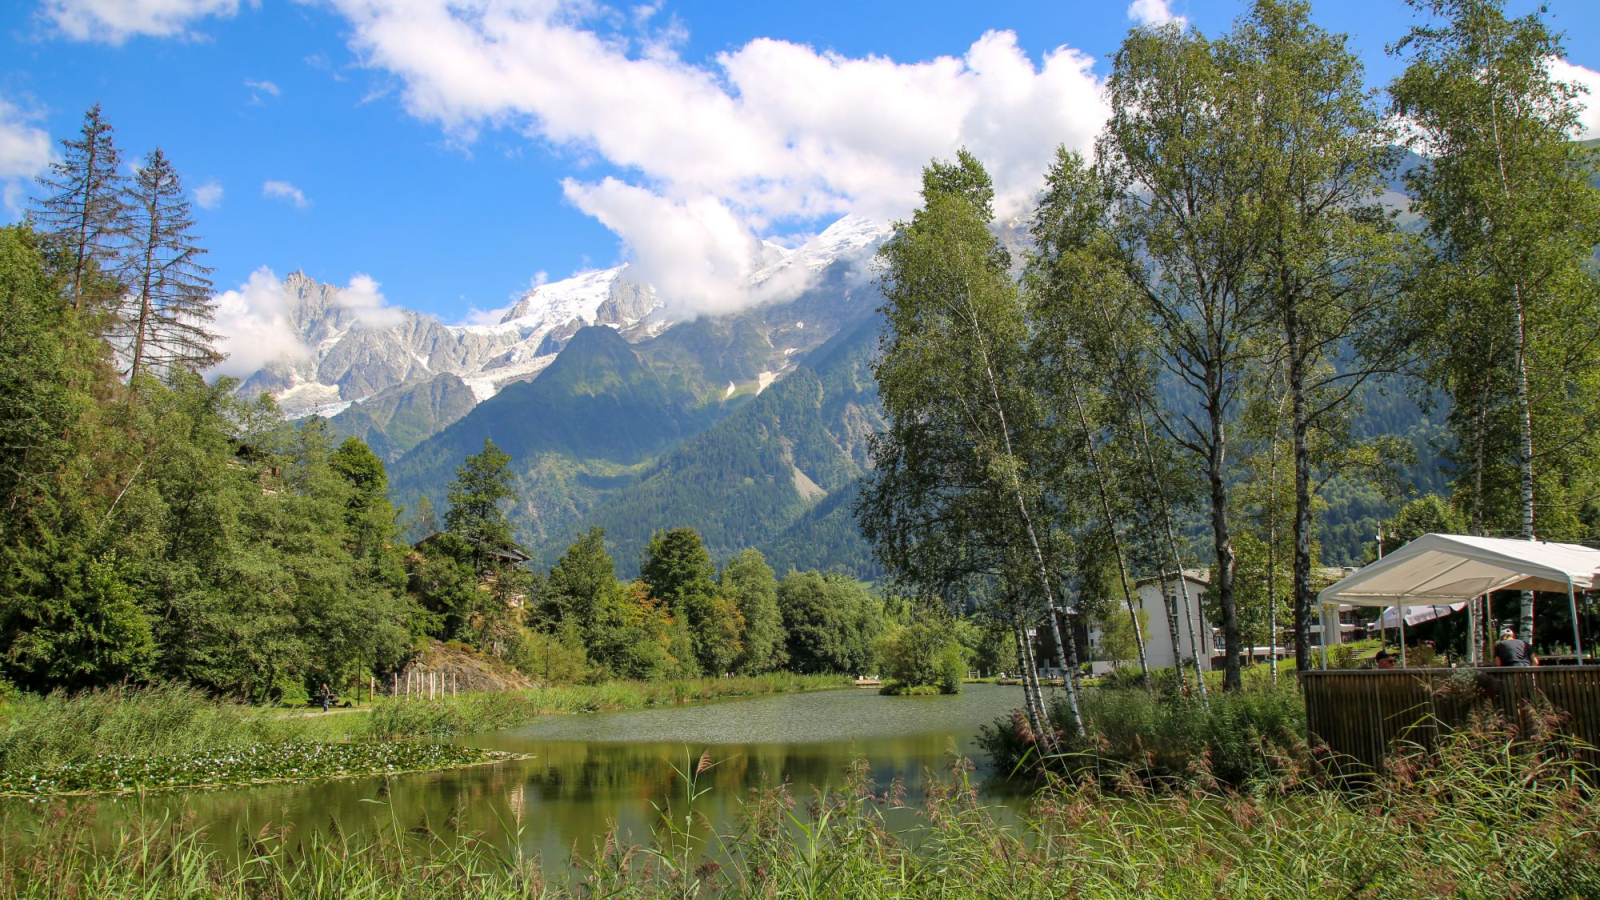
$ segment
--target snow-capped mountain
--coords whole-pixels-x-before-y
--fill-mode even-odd
[[[479,403],[511,383],[531,379],[548,366],[576,331],[590,325],[611,326],[630,342],[652,337],[672,323],[672,307],[649,285],[635,282],[628,265],[583,273],[529,290],[495,324],[447,325],[430,316],[409,311],[397,314],[398,324],[375,324],[340,303],[337,289],[296,272],[287,277],[290,324],[309,352],[298,358],[276,360],[247,378],[240,390],[272,393],[289,416],[332,415],[377,394],[449,374],[467,383]],[[752,296],[757,304],[792,298],[836,261],[860,269],[887,232],[887,226],[854,216],[843,218],[797,249],[764,244],[767,264],[750,278]]]
[[[837,260],[863,261],[887,234],[888,230],[884,224],[859,216],[846,216],[831,225],[821,233],[794,250],[785,250],[769,243],[767,247],[776,249],[781,254],[780,258],[754,273],[751,278],[752,285],[760,286],[794,273],[817,274]]]

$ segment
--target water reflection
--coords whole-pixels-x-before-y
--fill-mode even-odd
[[[850,761],[866,758],[872,780],[882,788],[903,779],[907,805],[916,806],[925,770],[943,771],[954,753],[977,758],[977,730],[1021,701],[1018,689],[974,684],[958,697],[890,698],[855,690],[771,697],[627,713],[553,717],[526,728],[473,738],[476,745],[531,754],[532,759],[448,772],[176,794],[94,801],[96,819],[108,833],[115,823],[133,816],[188,817],[209,828],[214,846],[236,848],[241,835],[287,827],[301,839],[313,833],[417,835],[433,832],[477,832],[541,855],[549,868],[590,852],[613,826],[627,840],[646,841],[663,810],[682,818],[684,787],[673,770],[692,771],[704,750],[715,764],[698,778],[698,787],[710,789],[693,808],[721,833],[737,827],[740,805],[754,790],[786,783],[798,801],[842,784]],[[13,803],[6,805],[7,830],[25,827],[41,808]],[[1013,803],[1004,788],[986,791],[997,804]],[[910,825],[910,813],[891,813],[891,826]]]

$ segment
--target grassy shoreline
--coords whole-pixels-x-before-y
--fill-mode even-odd
[[[1414,755],[1373,786],[1358,792],[1321,786],[1251,793],[1211,790],[1107,792],[1090,783],[1055,782],[1039,792],[1021,825],[1003,826],[984,806],[960,762],[929,784],[916,831],[891,830],[884,815],[897,795],[867,781],[865,760],[853,766],[843,788],[823,796],[796,799],[781,787],[753,794],[727,833],[710,834],[679,816],[664,816],[647,844],[628,847],[609,837],[569,869],[519,853],[513,835],[464,834],[451,825],[375,837],[315,836],[305,843],[284,834],[239,835],[249,852],[232,856],[208,848],[202,828],[174,820],[128,822],[110,842],[96,836],[84,817],[45,817],[36,834],[0,836],[0,900],[82,897],[122,900],[155,896],[219,900],[272,897],[319,900],[357,896],[378,900],[510,900],[514,898],[802,898],[825,897],[1043,900],[1064,895],[1093,900],[1187,897],[1411,900],[1418,897],[1489,898],[1521,897],[1563,900],[1600,896],[1600,843],[1592,827],[1600,808],[1593,788],[1553,744],[1514,749],[1506,733],[1484,730],[1447,741],[1432,755]],[[697,797],[695,769],[674,772],[672,793]]]
[[[718,699],[843,688],[852,683],[847,677],[778,674],[751,677],[655,682],[619,682],[420,700],[382,700],[365,715],[283,716],[277,710],[218,702],[191,688],[174,686],[108,690],[72,696],[22,697],[0,709],[0,781],[12,785],[68,767],[92,765],[106,758],[169,763],[196,755],[300,744],[390,743],[428,738],[447,738],[517,727],[547,715],[649,708]]]

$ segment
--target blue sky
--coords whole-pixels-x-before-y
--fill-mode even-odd
[[[8,0],[0,10],[0,218],[15,219],[48,146],[77,128],[84,108],[99,100],[130,160],[162,146],[203,208],[195,209],[219,291],[238,288],[263,266],[279,277],[298,268],[322,280],[381,292],[381,302],[434,313],[449,323],[504,305],[535,281],[632,260],[669,295],[724,290],[741,276],[756,237],[793,241],[849,211],[885,219],[906,212],[920,162],[966,144],[992,165],[1003,196],[1020,209],[1055,143],[1085,146],[1104,113],[1095,93],[1111,55],[1136,17],[1182,16],[1209,34],[1223,30],[1244,9],[1240,3],[1144,0],[1093,4],[1021,2],[662,2],[648,6],[540,0],[157,0]],[[1314,13],[1321,25],[1349,34],[1378,85],[1397,71],[1382,51],[1413,19],[1400,2],[1324,3]],[[1548,18],[1567,33],[1569,62],[1600,70],[1600,3],[1551,0]]]

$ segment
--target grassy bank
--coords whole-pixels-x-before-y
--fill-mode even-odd
[[[620,682],[467,695],[424,702],[410,701],[380,701],[368,718],[365,735],[381,739],[454,736],[500,730],[526,724],[544,716],[577,713],[624,711],[719,699],[844,688],[854,685],[850,677],[777,673],[758,676],[641,682]]]
[[[635,709],[722,698],[839,688],[852,683],[847,677],[776,674],[752,677],[653,682],[619,682],[445,698],[431,701],[382,701],[368,714],[285,716],[282,711],[218,702],[191,688],[176,686],[108,690],[77,695],[23,696],[0,708],[0,777],[26,776],[107,759],[171,761],[195,755],[289,743],[318,744],[452,736],[515,727],[543,715]]]
[[[867,783],[860,763],[841,791],[800,803],[779,788],[746,801],[740,825],[722,836],[663,822],[647,846],[628,848],[609,839],[574,870],[498,850],[516,842],[446,830],[400,832],[383,839],[314,838],[307,846],[266,833],[240,836],[251,852],[229,857],[206,849],[194,827],[169,821],[128,827],[112,843],[96,843],[89,828],[71,814],[49,817],[33,837],[12,833],[0,861],[0,900],[84,897],[118,900],[153,897],[234,900],[257,897],[503,900],[540,897],[909,898],[1040,900],[1047,898],[1350,898],[1584,898],[1600,896],[1600,849],[1593,830],[1600,804],[1558,748],[1535,746],[1519,752],[1503,732],[1484,729],[1445,742],[1435,757],[1416,757],[1362,793],[1264,790],[1252,795],[1193,788],[1179,792],[1106,793],[1092,783],[1053,785],[1040,792],[1022,825],[1000,826],[957,768],[932,784],[917,832],[890,831],[883,813],[895,796]],[[678,773],[673,793],[694,794],[693,773]]]

